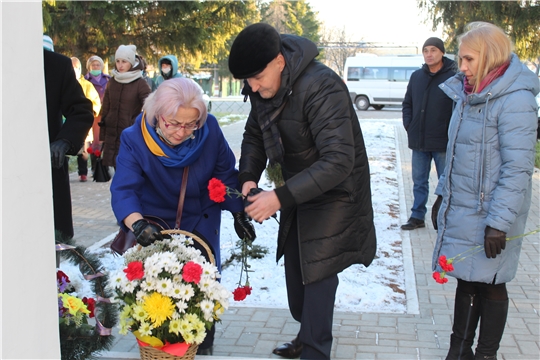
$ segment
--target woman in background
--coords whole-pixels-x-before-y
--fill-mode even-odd
[[[439,258],[443,255],[449,259],[463,254],[464,260],[454,264],[448,275],[457,278],[453,325],[449,351],[446,359],[496,359],[506,322],[509,303],[506,283],[515,278],[522,242],[521,238],[506,242],[506,238],[523,234],[531,200],[537,125],[535,96],[539,91],[538,77],[524,65],[512,51],[511,42],[503,30],[490,23],[477,22],[469,24],[468,31],[459,37],[458,63],[461,72],[439,86],[456,104],[450,123],[445,172],[439,180],[436,192],[439,196],[434,205],[432,216],[438,234],[433,257],[433,270],[439,270]],[[480,322],[478,342],[474,355],[472,349],[478,322]],[[484,251],[473,251],[478,246],[484,246]]]
[[[143,79],[142,74],[144,67],[143,63],[137,54],[135,45],[120,45],[115,54],[115,68],[112,72],[113,77],[109,82],[105,92],[102,106],[99,139],[104,142],[102,154],[103,160],[103,165],[108,166],[116,167],[116,159],[120,145],[120,136],[123,130],[130,126],[134,123],[135,119],[140,113],[146,97],[150,94],[151,90],[146,81]]]

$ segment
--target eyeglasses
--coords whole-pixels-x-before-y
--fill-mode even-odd
[[[165,126],[167,130],[176,131],[183,129],[189,131],[194,131],[198,129],[199,127],[199,122],[194,122],[184,125],[183,125],[176,123],[170,123],[165,120],[163,116],[160,116],[163,121]]]

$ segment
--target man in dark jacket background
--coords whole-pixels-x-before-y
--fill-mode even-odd
[[[353,264],[370,265],[376,252],[376,239],[371,198],[369,166],[361,129],[346,86],[338,75],[315,59],[319,51],[314,43],[300,36],[280,34],[269,24],[258,23],[246,27],[233,42],[229,58],[229,69],[235,78],[244,79],[243,95],[250,98],[251,110],[245,128],[241,150],[239,178],[243,193],[251,204],[246,207],[246,213],[260,223],[280,209],[280,223],[277,248],[277,260],[284,256],[286,282],[289,306],[293,318],[301,323],[298,338],[275,349],[273,353],[288,358],[329,359],[332,342],[332,325],[335,296],[338,284],[338,273]],[[280,163],[285,184],[271,191],[254,192],[268,161],[272,164]]]
[[[400,226],[404,230],[411,230],[425,227],[424,218],[427,210],[426,206],[429,194],[429,177],[432,159],[435,163],[438,178],[444,170],[446,149],[448,138],[447,133],[452,111],[453,101],[444,94],[439,85],[456,73],[456,66],[454,61],[444,56],[445,48],[442,40],[434,36],[425,41],[422,50],[425,62],[422,68],[412,74],[407,87],[407,91],[402,105],[403,123],[408,135],[408,144],[412,152],[413,205],[411,209],[411,215],[407,223]]]
[[[47,49],[44,45],[44,69],[48,125],[48,132],[50,145],[52,172],[54,223],[55,230],[59,231],[66,237],[71,239],[74,235],[72,216],[72,209],[67,155],[76,155],[83,145],[85,139],[93,123],[93,115],[92,102],[85,97],[81,86],[76,78],[71,59],[67,57],[53,52],[52,45]]]

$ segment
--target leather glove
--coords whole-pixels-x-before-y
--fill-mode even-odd
[[[66,139],[60,139],[50,144],[51,159],[51,163],[53,168],[60,169],[63,165],[65,160],[66,152],[70,149],[71,145]]]
[[[237,234],[240,239],[244,239],[246,238],[251,241],[255,240],[256,236],[255,230],[252,223],[249,221],[247,216],[245,212],[241,211],[242,212],[238,212],[232,213],[234,220],[234,227]]]
[[[145,219],[140,219],[132,224],[133,232],[135,236],[138,243],[144,247],[148,246],[157,240],[161,241],[166,238],[172,238],[167,234],[161,234],[162,229],[158,226],[151,223]]]
[[[437,217],[438,219],[438,213],[443,199],[441,195],[438,195],[438,196],[432,207],[431,218],[433,226],[435,230],[438,230]]]
[[[506,244],[506,233],[490,227],[491,226],[486,226],[485,231],[484,245],[485,251],[487,258],[496,258],[496,255],[500,254],[503,249],[504,251]]]

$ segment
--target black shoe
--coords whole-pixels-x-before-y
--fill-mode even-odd
[[[213,355],[213,346],[209,346],[211,347],[203,349],[199,348],[197,350],[196,355]]]
[[[273,354],[286,358],[292,359],[299,358],[301,354],[303,346],[301,342],[299,341],[297,336],[297,338],[278,347],[273,350]]]
[[[413,230],[419,228],[423,228],[425,227],[425,223],[424,220],[422,220],[415,218],[411,217],[405,225],[404,223],[401,227],[401,229],[406,230]]]

